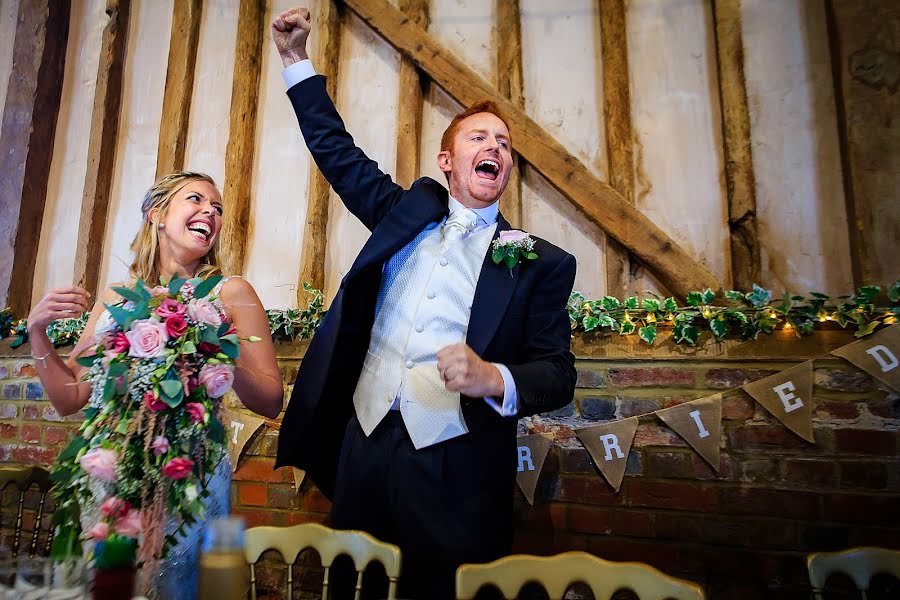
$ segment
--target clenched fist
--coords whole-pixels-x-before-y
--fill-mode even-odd
[[[462,342],[441,348],[437,354],[437,367],[446,389],[453,392],[457,392],[470,397],[502,397],[504,393],[504,383],[501,373],[494,365],[483,360],[466,344]]]
[[[271,25],[271,29],[274,42],[285,67],[299,61],[308,59],[306,44],[311,28],[311,16],[309,10],[304,7],[296,7],[285,11],[275,17]]]

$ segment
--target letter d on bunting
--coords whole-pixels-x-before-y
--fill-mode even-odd
[[[518,467],[517,482],[519,486],[529,503],[533,506],[536,486],[546,457],[549,451],[551,444],[550,440],[539,434],[533,434],[517,437],[517,463]]]
[[[814,443],[811,403],[812,399],[812,361],[805,361],[798,366],[743,386],[744,390],[789,429],[807,441]]]
[[[631,446],[633,442],[638,424],[638,417],[632,417],[627,419],[615,421],[575,430],[576,435],[589,452],[595,464],[612,487],[618,492],[623,479]]]
[[[857,342],[852,343],[832,351],[832,354],[843,358],[885,383],[895,390],[900,391],[900,325],[891,325]]]

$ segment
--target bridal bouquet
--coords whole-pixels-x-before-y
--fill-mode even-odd
[[[113,288],[125,300],[105,307],[109,311],[98,320],[94,347],[76,361],[89,369],[83,378],[93,387],[78,434],[57,459],[51,474],[55,501],[53,555],[61,558],[80,554],[82,539],[98,541],[97,549],[127,548],[117,554],[133,559],[137,540],[140,561],[158,560],[194,520],[204,515],[205,476],[213,470],[225,451],[225,433],[217,415],[223,395],[231,388],[240,341],[214,293],[221,275],[204,280],[175,278],[166,286],[149,288],[139,279],[133,288]],[[174,516],[181,526],[172,536],[164,534],[168,516]],[[91,529],[82,533],[82,521]]]

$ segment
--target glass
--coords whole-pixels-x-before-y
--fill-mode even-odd
[[[82,600],[87,598],[89,571],[83,558],[62,562],[53,562],[50,571],[50,581],[49,590],[46,596],[47,600]]]
[[[18,556],[13,597],[17,600],[37,600],[46,598],[49,590],[51,561],[44,557],[38,557]]]

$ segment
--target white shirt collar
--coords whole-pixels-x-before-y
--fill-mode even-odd
[[[478,217],[478,221],[476,224],[476,229],[483,226],[492,225],[497,222],[499,211],[498,202],[495,202],[484,208],[470,208]],[[461,208],[467,208],[448,194],[449,203],[447,208],[452,212]]]

